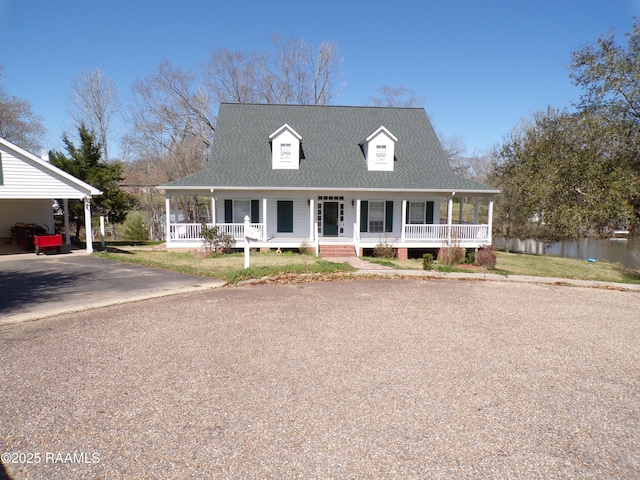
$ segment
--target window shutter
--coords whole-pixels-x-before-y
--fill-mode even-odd
[[[361,201],[360,220],[360,232],[367,232],[368,230],[368,201]]]
[[[258,200],[251,200],[251,223],[259,223],[259,215],[260,201]]]
[[[434,203],[433,201],[430,201],[426,202],[426,223],[429,224],[433,224],[434,222]]]
[[[233,223],[233,207],[232,200],[230,199],[225,199],[224,202],[225,219],[225,223]]]
[[[386,201],[385,206],[385,232],[392,232],[393,230],[393,201]]]

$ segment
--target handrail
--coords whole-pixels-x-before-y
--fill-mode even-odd
[[[359,229],[357,223],[354,223],[354,246],[356,254],[356,258],[360,256],[360,250],[359,246],[360,240],[360,234]]]

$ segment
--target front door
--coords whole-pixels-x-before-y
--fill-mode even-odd
[[[323,201],[323,219],[322,228],[323,236],[338,236],[338,202],[331,202]]]

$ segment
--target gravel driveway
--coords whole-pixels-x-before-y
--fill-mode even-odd
[[[444,280],[356,280],[342,282],[234,287],[151,300],[0,328],[0,372],[3,378],[0,405],[0,448],[7,473],[13,478],[374,478],[640,478],[640,297],[639,293],[556,286]]]

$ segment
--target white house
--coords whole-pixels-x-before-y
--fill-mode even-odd
[[[84,199],[86,229],[91,232],[91,220],[90,200],[93,195],[100,195],[102,192],[54,166],[48,162],[5,140],[0,137],[0,238],[8,238],[11,234],[11,228],[17,223],[31,223],[45,227],[53,234],[54,222],[53,199],[62,199],[64,203],[66,244],[70,244],[69,223],[67,204],[68,199]],[[91,235],[87,235],[86,250],[92,252]]]
[[[243,234],[243,218],[248,215],[259,236],[251,245],[263,248],[296,248],[304,242],[314,247],[321,255],[346,254],[358,255],[382,242],[392,244],[401,259],[411,254],[412,250],[438,248],[453,242],[469,249],[491,243],[493,197],[500,191],[456,175],[452,170],[423,108],[395,108],[222,103],[220,109],[208,169],[160,186],[166,193],[167,248],[200,247],[200,222],[177,222],[178,195],[205,196],[211,212],[207,221],[240,239]],[[474,222],[465,224],[451,215],[454,198],[474,200]],[[479,218],[479,203],[483,202],[483,220]],[[447,216],[440,218],[441,205]]]

